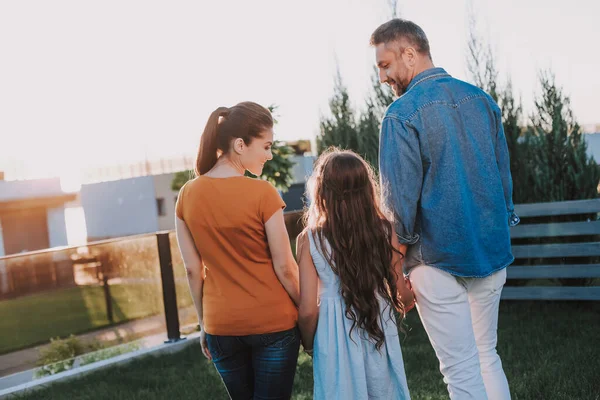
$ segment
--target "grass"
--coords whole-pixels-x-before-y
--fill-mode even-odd
[[[65,337],[71,334],[79,334],[111,325],[107,317],[104,293],[102,286],[80,286],[56,291],[51,291],[0,302],[0,355],[5,353],[47,342],[53,337]],[[110,284],[114,322],[115,324],[163,313],[162,292],[160,283]],[[177,283],[177,291],[186,295],[177,296],[180,307],[192,304],[186,282]]]
[[[501,307],[498,351],[502,358],[514,400],[600,400],[600,381],[597,376],[600,369],[600,303],[567,302],[502,302]],[[73,381],[53,385],[42,391],[19,397],[22,400],[47,400],[64,399],[97,400],[118,398],[123,400],[184,399],[227,399],[226,393],[218,376],[211,364],[202,357],[199,346],[195,344],[180,353],[139,359],[126,366],[98,372]],[[402,345],[411,398],[418,400],[435,400],[448,398],[436,358],[416,313],[412,312],[406,320],[410,330]],[[312,364],[309,358],[301,353],[295,382],[293,399],[312,399]]]
[[[96,328],[108,324],[103,294],[101,287],[75,287],[59,291],[42,293],[0,302],[0,353],[4,353],[21,348],[47,341],[50,337],[63,336]]]

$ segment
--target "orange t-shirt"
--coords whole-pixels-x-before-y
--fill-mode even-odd
[[[186,183],[179,193],[176,209],[177,216],[185,222],[193,237],[197,249],[202,257],[206,274],[203,291],[203,315],[206,332],[215,335],[238,336],[276,332],[291,329],[296,325],[298,315],[296,307],[278,279],[275,273],[266,235],[265,224],[276,211],[286,206],[276,189],[269,182],[245,177],[214,178],[201,176]]]

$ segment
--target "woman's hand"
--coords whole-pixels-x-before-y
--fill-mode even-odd
[[[206,337],[206,333],[203,328],[200,332],[200,342],[202,350],[203,355],[209,360],[212,360],[212,357],[208,348]]]
[[[299,280],[299,275],[298,266],[293,256],[286,226],[282,210],[280,209],[273,214],[265,224],[265,228],[267,236],[268,244],[273,262],[274,271],[278,279],[296,306],[300,305]]]

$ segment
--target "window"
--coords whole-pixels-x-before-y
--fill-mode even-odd
[[[163,198],[158,198],[156,199],[158,215],[161,216],[166,216],[165,203],[165,199]]]

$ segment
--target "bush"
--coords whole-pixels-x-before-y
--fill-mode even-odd
[[[75,335],[70,335],[67,339],[53,338],[50,339],[50,345],[41,349],[39,358],[37,365],[41,367],[36,371],[35,376],[38,377],[56,374],[64,371],[69,370],[73,367],[74,357],[83,354],[85,351],[85,347]]]
[[[125,344],[121,345],[96,351],[92,353],[87,354],[81,357],[80,367],[81,366],[87,365],[95,362],[104,360],[108,359],[124,354],[135,351],[140,349],[140,345],[138,341]]]
[[[81,356],[79,366],[87,365],[99,361],[108,359],[123,354],[138,350],[141,347],[139,342],[133,342],[104,349],[104,345],[96,340],[84,344],[75,335],[70,335],[67,339],[52,338],[49,346],[43,348],[40,352],[40,357],[36,364],[40,367],[35,373],[36,378],[52,375],[72,369],[75,365],[78,356]]]

